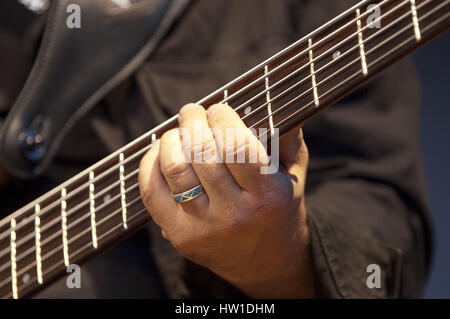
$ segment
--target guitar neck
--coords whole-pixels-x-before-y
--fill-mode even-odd
[[[449,29],[450,0],[379,0],[375,1],[362,1],[311,33],[198,102],[206,107],[218,103],[227,103],[233,106],[248,127],[256,129],[260,136],[270,135],[273,129],[279,129],[281,134],[306,120],[351,92],[391,64],[433,38]],[[177,115],[170,119],[11,215],[0,221],[0,298],[16,298],[30,296],[64,274],[69,264],[79,264],[144,226],[150,219],[141,201],[138,184],[138,173],[139,161],[155,140],[168,130],[177,126]]]

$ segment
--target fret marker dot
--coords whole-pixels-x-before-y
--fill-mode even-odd
[[[250,106],[248,107],[244,110],[245,115],[247,115],[251,113],[252,108]]]
[[[110,194],[106,194],[103,199],[104,203],[106,203],[110,201],[111,199],[111,195]]]
[[[23,283],[26,284],[31,280],[29,279],[31,279],[29,274],[25,274],[22,278]]]
[[[337,59],[340,55],[341,54],[339,50],[338,50],[334,52],[332,57],[334,58],[332,59]]]

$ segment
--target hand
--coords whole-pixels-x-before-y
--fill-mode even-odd
[[[206,111],[201,105],[189,104],[182,108],[179,114],[179,129],[170,130],[163,135],[141,161],[139,177],[140,191],[145,205],[154,221],[161,227],[163,235],[185,257],[207,268],[239,288],[250,297],[262,298],[279,297],[314,297],[313,271],[309,255],[309,239],[306,218],[304,191],[308,154],[300,127],[280,138],[280,168],[276,174],[261,174],[261,168],[268,165],[268,155],[259,140],[251,132],[231,107],[221,104],[214,105]],[[227,128],[237,130],[246,137],[231,147],[231,155],[246,154],[246,163],[235,163],[225,160],[230,154],[225,140]],[[172,193],[181,193],[194,187],[202,183],[206,193],[188,202],[176,203],[172,197]],[[250,154],[257,154],[257,160],[252,162],[248,160]],[[185,138],[186,134],[180,134],[180,130],[189,133],[192,138]],[[200,131],[202,138],[197,138]],[[197,161],[203,156],[205,160]]]

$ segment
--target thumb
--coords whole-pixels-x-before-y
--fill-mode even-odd
[[[280,161],[288,172],[295,173],[305,172],[308,164],[308,157],[309,159],[308,150],[305,141],[304,141],[302,128],[300,126],[293,129],[281,136],[279,141],[280,151]]]

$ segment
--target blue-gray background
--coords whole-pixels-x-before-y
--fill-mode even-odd
[[[427,176],[428,190],[435,230],[436,245],[432,271],[424,294],[424,298],[450,298],[450,173],[450,81],[449,77],[450,67],[450,31],[443,35],[419,50],[413,56],[422,85],[422,129],[421,140]]]

